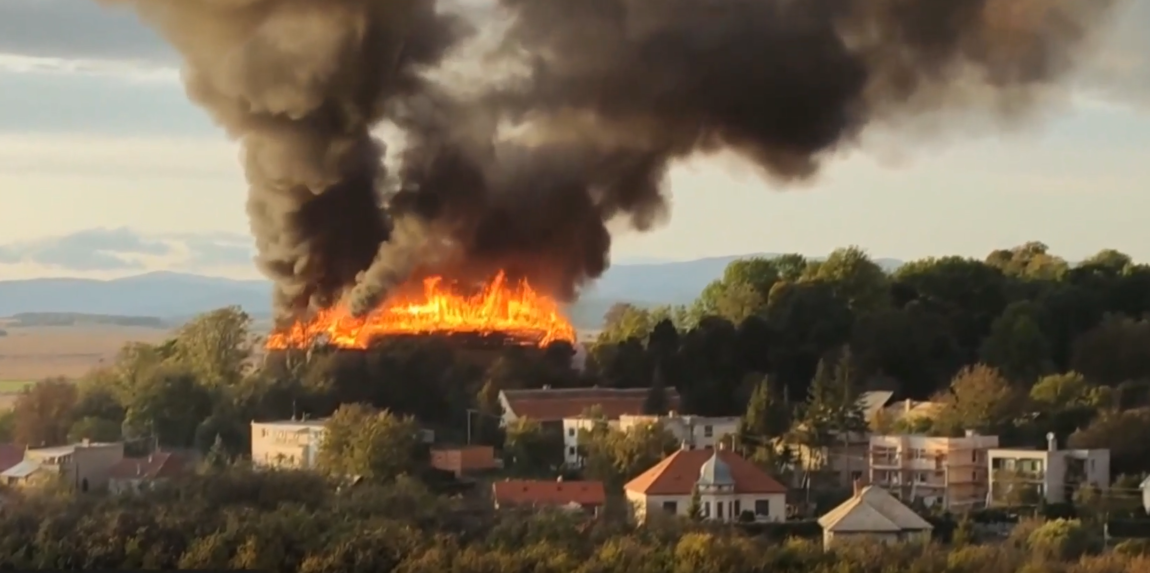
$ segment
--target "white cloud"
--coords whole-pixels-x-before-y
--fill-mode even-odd
[[[148,83],[179,84],[181,71],[177,68],[127,60],[101,59],[74,59],[55,57],[34,56],[6,53],[0,53],[0,73],[36,75],[62,75],[113,78],[135,83]]]
[[[250,237],[229,233],[141,233],[125,227],[87,229],[68,234],[0,244],[0,266],[5,277],[12,278],[26,273],[30,276],[59,275],[90,277],[114,277],[148,271],[170,270],[249,278],[255,274],[252,260],[254,249]]]

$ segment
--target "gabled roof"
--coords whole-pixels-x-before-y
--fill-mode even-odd
[[[865,487],[856,495],[839,506],[833,509],[818,520],[819,525],[825,530],[835,532],[893,532],[911,530],[933,530],[932,525],[883,489],[873,486]]]
[[[863,412],[865,420],[869,420],[890,401],[895,393],[888,391],[868,391],[860,394],[857,401]]]
[[[579,416],[587,410],[596,406],[600,407],[607,418],[616,419],[625,414],[642,414],[644,404],[649,392],[648,388],[619,389],[615,388],[576,388],[574,389],[551,389],[507,390],[501,391],[501,397],[514,416],[544,422],[552,422]],[[675,389],[669,387],[666,391],[666,403],[669,410],[675,410],[679,408],[680,396]]]
[[[182,473],[185,467],[185,461],[182,457],[169,452],[156,452],[146,457],[136,458],[124,458],[110,468],[108,476],[112,479],[157,479],[173,477]]]
[[[594,481],[570,481],[514,480],[507,480],[493,483],[493,497],[498,505],[521,505],[564,506],[572,504],[583,506],[602,506],[605,502],[605,489],[602,482]]]
[[[25,448],[12,444],[0,444],[0,473],[14,466],[22,461],[24,457]]]
[[[764,471],[734,452],[700,449],[677,451],[629,482],[624,487],[626,491],[647,495],[689,495],[693,490],[700,475],[700,469],[714,455],[727,465],[734,484],[734,493],[749,493],[782,494],[786,493],[786,488]]]

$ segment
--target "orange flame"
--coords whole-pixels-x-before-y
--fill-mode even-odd
[[[297,322],[288,329],[269,335],[266,345],[268,349],[306,348],[320,340],[341,348],[366,348],[373,339],[382,336],[402,334],[457,333],[499,333],[537,340],[540,347],[558,340],[575,341],[575,329],[560,312],[555,301],[534,291],[525,280],[510,286],[502,271],[479,293],[473,296],[462,296],[441,287],[442,277],[431,277],[424,280],[422,297],[397,296],[387,301],[381,308],[362,318],[353,317],[346,308],[338,307],[323,311],[307,323]]]

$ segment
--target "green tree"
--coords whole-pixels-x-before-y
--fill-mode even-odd
[[[643,404],[643,413],[649,415],[663,415],[667,413],[669,407],[667,399],[666,386],[664,378],[662,366],[657,364],[652,380],[652,383]]]
[[[743,416],[740,429],[744,439],[753,441],[759,445],[770,443],[784,435],[790,427],[790,413],[787,407],[778,397],[769,377],[763,376],[755,388],[748,403],[746,411]]]
[[[69,380],[62,378],[48,378],[28,387],[18,396],[13,406],[15,417],[13,421],[13,439],[18,443],[34,447],[62,445],[66,443],[73,423],[78,395],[77,387]]]
[[[386,410],[377,410],[367,404],[346,404],[338,408],[326,422],[323,442],[316,461],[318,468],[330,475],[346,477],[358,476],[375,481],[389,481],[413,470],[415,462],[415,450],[418,443],[418,427],[413,418],[397,416]]]
[[[253,348],[253,338],[250,332],[251,319],[239,306],[232,306],[205,313],[194,318],[179,329],[174,342],[175,358],[193,372],[202,384],[208,387],[236,386],[248,371]]]
[[[694,520],[699,520],[703,517],[702,512],[701,495],[697,484],[692,489],[691,495],[687,512],[688,518]]]
[[[94,417],[85,417],[77,420],[71,427],[68,434],[68,441],[74,443],[87,439],[96,442],[118,442],[121,438],[121,422],[117,421]]]
[[[1031,383],[1039,377],[1048,373],[1053,369],[1050,344],[1041,327],[1043,319],[1041,308],[1036,304],[1029,302],[1016,302],[1008,306],[1000,317],[993,322],[989,335],[984,341],[981,348],[981,356],[983,363],[996,368],[1009,379],[1026,384]]]
[[[942,404],[935,416],[934,429],[941,434],[954,436],[961,435],[964,430],[972,430],[989,435],[998,435],[1011,426],[1013,421],[1022,413],[1020,394],[999,371],[986,365],[980,364],[961,370],[952,381],[949,389],[934,399]]]
[[[855,246],[833,250],[818,268],[812,278],[825,281],[832,285],[838,298],[846,301],[849,308],[858,315],[882,310],[890,305],[890,294],[889,281],[885,271],[870,259],[866,252]]]
[[[503,451],[508,467],[523,475],[547,475],[563,463],[563,441],[562,436],[544,429],[538,422],[525,418],[518,418],[505,429],[505,439]]]
[[[186,447],[193,444],[196,429],[201,422],[210,415],[213,403],[211,393],[200,384],[193,373],[177,365],[164,365],[151,370],[140,379],[126,403],[126,413],[123,425],[125,437],[133,438],[153,436],[162,444],[178,447]]]

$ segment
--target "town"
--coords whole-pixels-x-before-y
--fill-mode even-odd
[[[822,261],[801,261],[794,256],[737,260],[691,306],[647,309],[618,304],[592,342],[486,346],[448,336],[382,338],[366,349],[314,348],[265,351],[242,310],[227,307],[195,318],[162,345],[135,343],[79,381],[48,379],[27,388],[0,424],[13,444],[2,448],[0,542],[12,566],[201,567],[312,570],[347,561],[419,571],[445,559],[508,560],[556,571],[616,569],[637,556],[697,551],[706,563],[727,558],[772,570],[786,559],[814,571],[831,554],[866,560],[860,541],[926,547],[931,560],[971,559],[967,567],[1008,572],[1040,558],[1092,567],[1100,559],[1135,572],[1150,549],[1150,457],[1143,437],[1150,429],[1147,357],[1148,323],[1124,315],[1145,312],[1145,292],[1124,285],[1150,284],[1150,269],[1110,250],[1072,267],[1033,243],[977,261],[954,258],[911,262],[888,275],[856,249],[839,249]],[[1094,319],[1067,328],[1048,321],[1058,293],[1069,288],[1093,303]],[[392,538],[396,527],[450,536],[450,549]],[[977,287],[998,311],[980,316],[963,296]],[[808,329],[840,312],[850,319],[838,333]],[[985,282],[959,289],[930,278],[962,274]],[[919,559],[923,550],[891,549],[881,561]],[[1139,293],[1132,299],[1090,298],[1089,290]],[[44,538],[41,532],[58,529],[99,536]],[[823,303],[797,316],[804,295]],[[304,539],[329,526],[336,538]],[[960,325],[971,325],[972,344],[960,340]],[[880,328],[887,340],[876,340],[866,328]],[[947,338],[950,355],[940,353],[938,338]],[[356,526],[337,526],[354,514]]]

